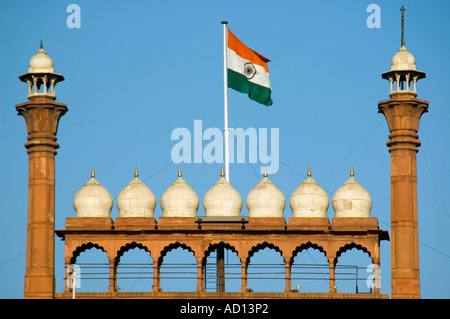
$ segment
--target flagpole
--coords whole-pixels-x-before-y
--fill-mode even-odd
[[[228,21],[222,21],[223,27],[223,36],[224,42],[223,46],[224,54],[224,133],[225,155],[224,153],[225,161],[225,178],[229,183],[229,149],[228,136],[229,132],[228,125],[228,88],[227,65],[227,27]]]

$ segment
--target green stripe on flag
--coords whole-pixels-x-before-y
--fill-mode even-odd
[[[247,93],[250,99],[267,106],[273,105],[273,101],[271,99],[271,89],[254,83],[250,82],[245,75],[241,74],[230,69],[228,69],[228,87],[233,89],[242,93]]]

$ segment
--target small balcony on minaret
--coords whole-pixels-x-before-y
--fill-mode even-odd
[[[426,77],[426,73],[416,70],[416,66],[415,57],[409,52],[405,46],[404,27],[404,7],[402,6],[401,10],[402,14],[401,23],[401,47],[392,59],[390,71],[383,73],[381,78],[389,80],[390,84],[390,94],[391,98],[399,94],[405,94],[413,95],[413,97],[417,97],[417,81],[422,78]]]
[[[426,77],[425,73],[420,71],[416,71],[415,59],[413,55],[408,51],[404,45],[400,49],[394,56],[392,60],[391,66],[391,70],[382,74],[382,78],[389,80],[390,84],[390,96],[392,97],[397,94],[405,94],[403,93],[412,94],[415,98],[417,95],[417,81],[422,78]]]
[[[30,59],[29,64],[28,73],[19,76],[20,81],[28,83],[28,99],[31,99],[35,97],[45,97],[54,100],[56,99],[55,90],[56,83],[64,80],[63,76],[54,72],[54,65],[53,60],[49,57],[44,49],[41,40],[40,48],[34,56]]]

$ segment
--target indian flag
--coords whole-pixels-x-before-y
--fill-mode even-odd
[[[248,94],[249,98],[264,105],[269,106],[273,104],[271,97],[271,87],[269,77],[269,71],[267,64],[270,60],[243,44],[228,28],[227,31],[227,65],[228,87],[243,93]]]

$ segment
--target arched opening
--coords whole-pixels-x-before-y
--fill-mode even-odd
[[[250,253],[248,258],[247,275],[247,287],[255,292],[284,292],[286,288],[286,274],[284,258],[278,248],[273,245],[266,243],[255,246]]]
[[[116,263],[117,263],[116,267],[117,289],[121,292],[147,292],[152,291],[153,279],[153,260],[150,253],[146,247],[136,243],[132,243],[125,246],[119,251]]]
[[[315,245],[308,244],[298,247],[293,256],[291,263],[291,291],[306,292],[329,292],[329,264],[325,254],[321,248]]]
[[[197,277],[198,272],[197,261],[191,249],[185,245],[177,243],[166,247],[162,253],[159,264],[160,266],[159,270],[160,278],[160,288],[162,291],[181,292],[193,292],[197,291]]]
[[[103,248],[95,244],[89,243],[80,247],[75,251],[71,261],[70,270],[76,269],[76,276],[78,285],[76,286],[76,290],[82,292],[107,292],[109,288],[110,268],[109,261],[106,253]],[[65,274],[69,274],[68,270]]]
[[[370,285],[368,282],[369,276],[373,274],[372,260],[369,254],[365,248],[359,245],[351,244],[340,249],[337,256],[335,274],[337,291],[340,293],[367,293],[372,292]]]
[[[227,244],[219,243],[220,244],[211,245],[207,251],[203,262],[204,288],[206,292],[217,292],[221,291],[232,292],[239,292],[241,288],[242,269],[240,260],[237,253],[234,248]]]

